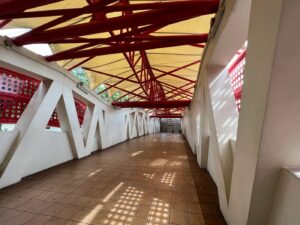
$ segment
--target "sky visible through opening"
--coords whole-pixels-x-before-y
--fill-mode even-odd
[[[53,53],[49,45],[47,44],[32,44],[28,45],[23,46],[30,51],[42,56],[48,56],[53,54]],[[1,29],[0,32],[0,36],[6,36],[10,38],[12,38],[23,34],[31,30],[32,29],[26,28],[9,28],[7,29]]]

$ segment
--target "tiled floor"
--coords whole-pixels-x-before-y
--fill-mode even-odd
[[[101,225],[105,224],[114,225],[159,225],[163,224],[192,225],[226,225],[218,208],[217,191],[215,185],[206,171],[199,168],[184,139],[179,134],[156,134],[135,139],[118,145],[104,151],[96,153],[82,160],[75,160],[26,178],[22,182],[7,188],[0,190],[0,224],[53,225],[65,224],[70,225],[81,225],[88,224]]]

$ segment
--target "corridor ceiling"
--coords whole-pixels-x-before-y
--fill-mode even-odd
[[[190,100],[192,97],[196,81],[203,49],[207,40],[211,19],[217,11],[219,4],[217,0],[191,0],[169,1],[135,0],[30,0],[23,1],[16,0],[0,0],[0,28],[32,28],[29,32],[13,39],[14,44],[20,46],[35,43],[49,43],[54,54],[45,58],[49,61],[56,61],[60,65],[69,70],[80,66],[86,70],[90,80],[90,86],[92,90],[100,84],[105,84],[108,90],[113,92],[119,90],[123,96],[128,95],[130,101],[154,101],[158,102]]]

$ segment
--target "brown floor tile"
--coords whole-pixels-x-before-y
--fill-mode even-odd
[[[46,209],[47,208],[53,203],[46,201],[37,200],[33,199],[28,199],[28,200],[21,204],[16,207],[16,209],[29,212],[35,213],[39,213]]]
[[[15,208],[19,205],[27,201],[29,199],[21,197],[16,197],[4,195],[2,196],[0,196],[0,207],[11,208]]]
[[[23,224],[26,225],[41,225],[45,224],[48,220],[50,220],[51,217],[49,216],[41,215],[37,214],[31,218],[25,223]]]
[[[96,215],[95,216],[91,221],[90,224],[97,225],[104,225],[108,224],[109,221],[112,215],[110,213],[106,213],[102,212],[100,213],[99,213]]]
[[[202,213],[201,207],[199,203],[197,202],[188,202],[188,212],[193,213]]]
[[[57,202],[65,196],[67,195],[64,193],[56,192],[56,193],[52,195],[45,199],[46,201]]]
[[[147,219],[151,214],[152,213],[151,206],[141,205],[138,206],[136,211],[134,211],[133,215],[136,217],[145,218]]]
[[[45,200],[49,198],[54,195],[55,195],[55,192],[49,191],[45,191],[44,189],[41,193],[33,197],[34,199],[41,200]]]
[[[130,223],[132,217],[127,215],[119,214],[113,214],[110,218],[107,224],[108,225],[128,225],[126,224]]]
[[[187,201],[185,192],[176,191],[172,191],[172,201]]]
[[[202,214],[190,213],[189,214],[189,219],[190,225],[206,225],[205,220],[204,222],[204,218]]]
[[[4,224],[10,220],[11,219],[21,214],[23,212],[11,209],[4,208],[0,208],[0,224]]]
[[[0,225],[5,223],[18,224],[23,220],[25,225],[61,224],[76,225],[94,224],[117,225],[160,225],[165,224],[172,225],[222,225],[226,224],[219,209],[217,188],[207,171],[198,167],[196,156],[192,153],[182,136],[175,134],[156,134],[135,139],[94,154],[81,160],[74,160],[25,178],[19,183],[0,190]]]
[[[180,201],[172,200],[171,203],[171,210],[180,211],[188,211],[187,204],[185,201]]]
[[[84,223],[73,221],[69,221],[64,225],[86,225],[88,224]]]
[[[53,217],[52,217],[45,223],[43,224],[46,225],[63,225],[67,223],[68,221],[64,219]]]
[[[187,212],[175,211],[171,211],[170,216],[170,222],[171,224],[182,225],[189,225],[189,216]]]
[[[54,216],[63,210],[66,206],[66,205],[58,203],[54,203],[44,210],[40,212],[40,214],[45,215]]]
[[[35,214],[27,212],[22,212],[22,213],[11,219],[7,222],[6,221],[5,225],[21,225],[25,223],[33,217],[35,216]]]
[[[81,208],[77,206],[68,205],[67,204],[64,208],[59,211],[56,215],[56,217],[67,219],[69,219],[73,218],[76,214],[77,213],[78,213]]]
[[[77,222],[89,223],[101,212],[98,210],[82,209],[78,211],[72,218],[72,220],[79,221]]]
[[[136,217],[131,217],[127,224],[128,225],[148,225],[148,220],[144,218]]]

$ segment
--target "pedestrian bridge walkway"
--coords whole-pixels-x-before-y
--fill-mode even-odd
[[[20,183],[0,190],[0,224],[24,224],[28,225],[55,224],[80,225],[89,224],[102,225],[106,224],[113,225],[159,225],[163,224],[192,225],[221,225],[225,224],[218,205],[217,188],[206,171],[198,167],[195,156],[193,156],[184,138],[178,134],[155,134],[133,139],[110,148],[93,154],[80,160],[74,160],[24,178]]]

